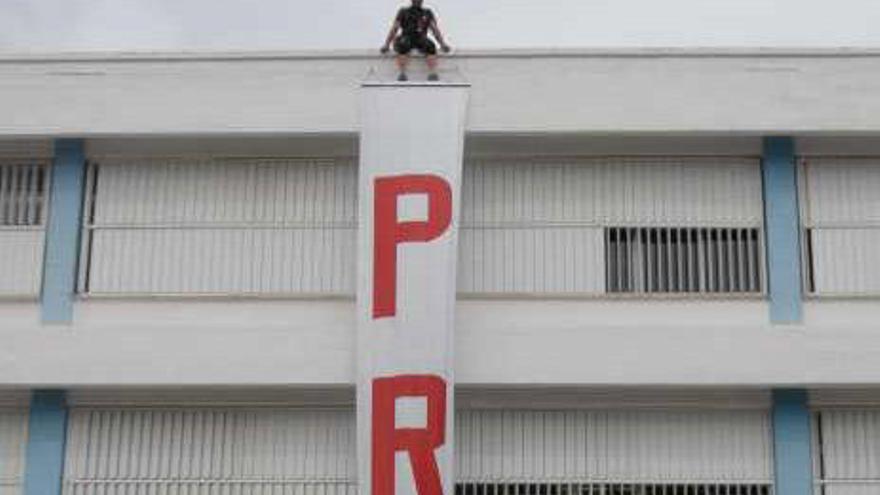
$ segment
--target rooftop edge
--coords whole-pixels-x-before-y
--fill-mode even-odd
[[[617,48],[589,48],[563,49],[547,48],[525,49],[472,49],[457,50],[449,57],[456,58],[686,58],[739,57],[880,57],[880,47],[815,47],[793,48],[758,47],[670,47],[630,48],[621,47]],[[375,50],[321,50],[299,51],[183,51],[81,51],[59,52],[0,52],[0,63],[104,62],[157,61],[232,61],[338,59],[370,60],[384,58]]]

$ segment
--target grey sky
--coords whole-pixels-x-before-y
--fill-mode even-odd
[[[465,48],[616,47],[648,46],[817,47],[858,46],[880,47],[880,0],[425,0],[437,13],[452,45]],[[409,0],[0,0],[0,51],[167,50],[292,50],[376,48],[380,45],[396,8]]]

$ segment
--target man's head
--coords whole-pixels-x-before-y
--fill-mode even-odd
[[[418,8],[422,7],[423,1],[424,0],[411,0],[411,3],[413,7],[417,7]]]

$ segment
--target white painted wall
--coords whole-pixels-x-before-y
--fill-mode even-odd
[[[447,77],[457,70],[473,84],[468,130],[472,132],[636,132],[659,133],[851,133],[880,131],[880,54],[870,51],[760,52],[650,51],[561,53],[517,52],[464,53],[445,62]],[[357,126],[355,88],[373,66],[390,73],[390,61],[362,54],[314,55],[273,54],[194,56],[162,55],[139,56],[124,55],[44,58],[6,57],[0,64],[0,136],[194,134],[353,133]]]

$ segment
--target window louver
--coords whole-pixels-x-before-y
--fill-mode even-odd
[[[760,237],[758,228],[668,227],[612,227],[605,230],[606,262],[606,290],[610,293],[757,293],[762,291]]]
[[[34,226],[41,225],[43,221],[43,207],[45,183],[45,168],[39,164],[9,164],[0,166],[0,226]]]

